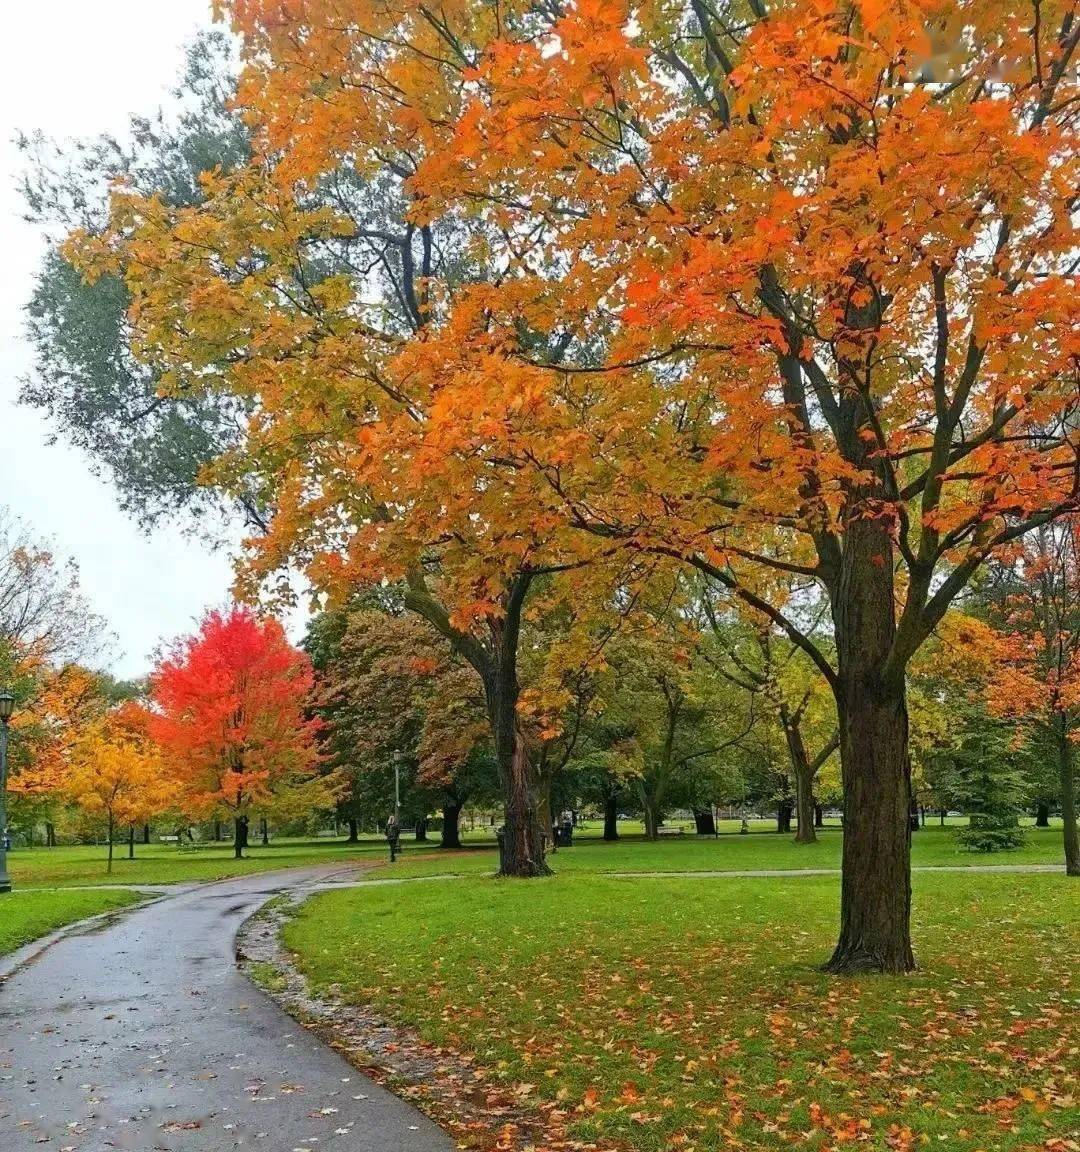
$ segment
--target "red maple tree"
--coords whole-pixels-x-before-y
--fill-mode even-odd
[[[234,820],[236,858],[240,858],[246,845],[249,814],[291,790],[303,789],[311,805],[332,804],[333,778],[318,776],[319,759],[316,744],[318,724],[306,711],[314,680],[309,659],[291,645],[278,621],[258,619],[248,608],[236,607],[207,614],[194,636],[179,640],[164,654],[151,680],[155,711],[150,727],[178,780],[186,809],[196,815],[227,815]]]

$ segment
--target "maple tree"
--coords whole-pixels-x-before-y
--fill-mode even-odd
[[[338,638],[324,645],[317,678],[316,703],[324,724],[322,736],[325,755],[350,778],[350,793],[341,804],[355,831],[356,820],[366,817],[381,828],[393,808],[394,784],[391,768],[396,759],[403,774],[403,800],[406,813],[423,822],[431,806],[440,805],[443,813],[442,846],[460,848],[459,817],[466,800],[486,798],[494,782],[485,779],[484,764],[491,733],[474,673],[426,623],[395,604],[380,607],[361,603],[345,612]],[[326,628],[315,627],[316,636]]]
[[[64,782],[65,792],[83,811],[104,816],[107,823],[108,858],[107,870],[111,873],[113,866],[114,833],[117,826],[147,822],[167,808],[174,794],[173,784],[167,775],[159,750],[149,736],[145,713],[135,703],[128,703],[103,716],[84,730],[73,747]]]
[[[176,641],[164,654],[151,678],[152,711],[148,725],[178,786],[182,807],[195,815],[228,815],[234,822],[234,854],[240,859],[246,846],[249,816],[274,800],[283,804],[287,794],[302,798],[308,809],[333,807],[339,781],[331,774],[321,775],[317,745],[318,721],[308,715],[313,676],[309,659],[290,644],[280,624],[274,619],[260,620],[247,608],[208,612],[195,635]]]
[[[458,642],[487,684],[511,812],[530,812],[528,759],[514,721],[516,674],[507,649],[536,567],[573,568],[593,553],[583,537],[696,566],[787,635],[815,664],[837,699],[845,810],[841,927],[833,971],[911,969],[906,667],[955,597],[994,551],[1077,506],[1075,432],[1069,418],[1076,396],[1074,58],[1079,30],[1070,3],[793,0],[769,8],[758,0],[716,8],[698,0],[641,4],[584,0],[567,9],[461,0],[435,15],[423,5],[352,0],[235,0],[220,6],[244,39],[239,99],[254,134],[255,161],[245,171],[205,173],[203,204],[184,208],[119,187],[105,231],[75,237],[68,254],[89,272],[125,275],[139,354],[163,363],[162,390],[214,389],[258,404],[247,441],[207,473],[222,483],[255,476],[273,493],[274,525],[254,549],[256,575],[299,559],[319,583],[409,571],[418,607]],[[835,659],[804,632],[788,576],[813,584],[832,613]],[[417,576],[418,557],[435,548],[450,606],[434,603]],[[338,208],[310,191],[334,182],[350,192]],[[374,292],[365,268],[392,267],[386,293]],[[388,212],[356,214],[358,185]]]

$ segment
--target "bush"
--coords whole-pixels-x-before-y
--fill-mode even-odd
[[[957,829],[957,838],[961,846],[975,852],[988,853],[1013,850],[1023,845],[1025,841],[1025,833],[1019,824],[1015,813],[987,814],[972,814],[969,826]]]

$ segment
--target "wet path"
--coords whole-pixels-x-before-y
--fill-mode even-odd
[[[60,939],[0,985],[0,1152],[50,1148],[57,1152],[165,1152],[225,1152],[233,1148],[286,1152],[450,1152],[452,1141],[414,1108],[374,1084],[283,1013],[235,969],[234,938],[238,925],[275,892],[313,887],[343,878],[341,865],[243,877],[180,892],[96,926],[90,933]]]

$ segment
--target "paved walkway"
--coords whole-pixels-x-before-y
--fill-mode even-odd
[[[341,865],[243,877],[171,893],[117,918],[104,918],[85,934],[62,937],[0,984],[0,1152],[15,1152],[46,1147],[58,1152],[225,1152],[233,1148],[285,1152],[451,1152],[453,1141],[412,1107],[370,1081],[277,1008],[235,969],[234,938],[238,925],[275,892],[320,887],[341,878]]]

